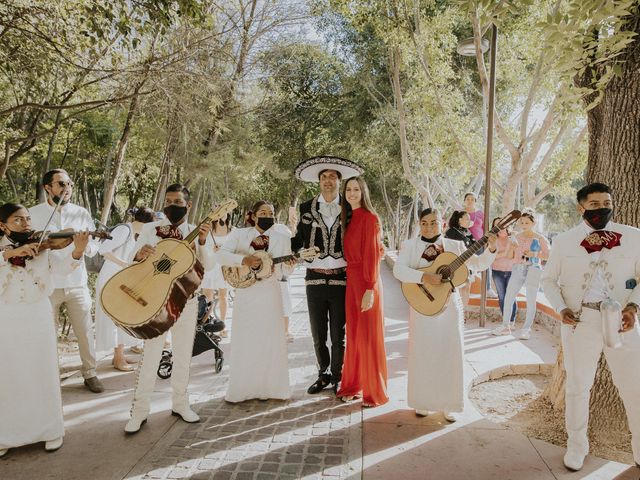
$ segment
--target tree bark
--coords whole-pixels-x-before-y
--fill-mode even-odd
[[[144,78],[137,84],[134,90],[134,94],[130,101],[127,115],[120,140],[119,140],[113,164],[113,171],[103,194],[103,205],[101,217],[101,223],[107,224],[115,196],[117,181],[121,171],[127,148],[130,137],[132,123],[138,109],[139,99],[139,93],[147,78],[148,70]]]

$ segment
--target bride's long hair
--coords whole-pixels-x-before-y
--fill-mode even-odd
[[[358,184],[361,191],[361,207],[367,211],[373,213],[377,218],[378,223],[380,223],[380,219],[371,202],[369,189],[363,177],[361,176],[355,176],[348,179],[344,182],[341,194],[341,220],[343,236],[348,227],[352,214],[352,209],[345,196],[347,186],[350,181],[356,181]]]

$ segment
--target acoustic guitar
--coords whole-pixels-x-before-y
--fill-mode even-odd
[[[204,273],[204,268],[197,259],[192,244],[198,237],[200,225],[218,220],[232,211],[237,205],[236,200],[227,200],[214,208],[186,238],[181,240],[167,238],[160,241],[155,247],[155,253],[138,263],[125,268],[108,280],[102,290],[100,298],[103,310],[115,323],[136,338],[145,339],[155,338],[170,329],[179,317],[187,302],[199,287]]]
[[[294,259],[300,259],[308,261],[312,261],[319,253],[319,247],[312,247],[293,254],[274,258],[269,255],[268,252],[261,250],[255,252],[251,255],[261,258],[262,262],[259,268],[255,269],[245,265],[238,267],[223,266],[222,269],[223,276],[230,285],[235,288],[246,288],[254,284],[258,281],[270,277],[273,273],[276,264],[288,261]]]
[[[486,234],[475,242],[464,252],[459,256],[451,252],[443,252],[427,267],[416,269],[424,273],[438,274],[442,276],[442,283],[438,285],[425,285],[421,283],[402,283],[402,292],[410,306],[419,313],[426,316],[434,316],[440,313],[445,308],[452,292],[467,281],[470,272],[464,263],[484,247],[489,240]],[[521,211],[514,210],[500,219],[499,223],[490,230],[491,234],[496,234],[516,221],[521,215]]]

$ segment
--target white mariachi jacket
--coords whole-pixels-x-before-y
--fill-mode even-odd
[[[429,266],[432,263],[421,257],[428,244],[418,237],[405,241],[400,250],[393,271],[395,277],[399,280],[406,283],[421,283],[423,273],[417,269]],[[486,248],[483,253],[479,255],[472,255],[465,264],[470,269],[477,271],[481,271],[487,269],[495,259],[496,253],[492,253]],[[466,250],[464,243],[460,241],[444,238],[442,238],[442,245],[444,251],[453,253],[459,256]]]
[[[163,226],[172,224],[166,219],[163,220],[144,224],[142,230],[130,255],[127,261],[132,262],[139,250],[145,245],[155,246],[163,239],[157,235],[156,227]],[[215,264],[215,258],[213,248],[213,241],[209,234],[204,246],[199,245],[198,238],[194,242],[196,246],[196,256],[203,266],[205,271],[211,269]],[[182,234],[183,238],[186,238],[188,234],[197,227],[184,221],[178,228]]]
[[[575,312],[580,311],[581,305],[592,278],[599,264],[603,271],[606,285],[612,298],[618,301],[623,307],[630,302],[640,304],[640,240],[640,229],[611,222],[604,229],[621,234],[620,245],[610,249],[604,249],[599,261],[594,261],[593,254],[589,254],[580,244],[585,239],[587,230],[582,224],[554,238],[549,258],[542,275],[542,285],[545,295],[557,313],[568,307]]]
[[[50,255],[50,250],[45,250],[31,260],[26,260],[26,267],[14,266],[2,256],[2,249],[11,248],[11,242],[4,236],[0,241],[0,304],[35,303],[50,296],[55,287],[53,275],[69,275],[84,265],[83,259],[76,260],[71,256],[72,250],[64,249],[65,253],[61,255]]]
[[[253,227],[247,228],[238,228],[231,231],[226,237],[220,249],[216,254],[216,259],[219,264],[223,266],[227,266],[238,267],[242,265],[242,261],[245,256],[253,254],[255,251],[251,246],[252,241],[261,234]],[[291,248],[290,233],[286,233],[280,224],[276,224],[262,234],[269,237],[269,245],[267,251],[272,258],[275,258],[292,254]],[[275,273],[271,278],[279,280],[289,275],[293,269],[284,263],[280,263],[275,266]]]

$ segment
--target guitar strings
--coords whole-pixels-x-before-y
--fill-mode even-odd
[[[125,285],[131,292],[134,296],[140,298],[146,291],[149,286],[152,285],[151,281],[154,276],[155,269],[153,269],[144,276],[133,286],[129,285]],[[186,245],[189,249],[192,242],[187,243],[187,239],[198,230],[201,225],[208,221],[212,222],[217,220],[227,213],[226,208],[224,211],[211,214],[206,217],[189,233],[185,239],[178,241],[181,242],[177,244],[170,251],[166,252],[167,257],[175,252],[179,247],[181,245]],[[195,241],[194,237],[193,241]]]

